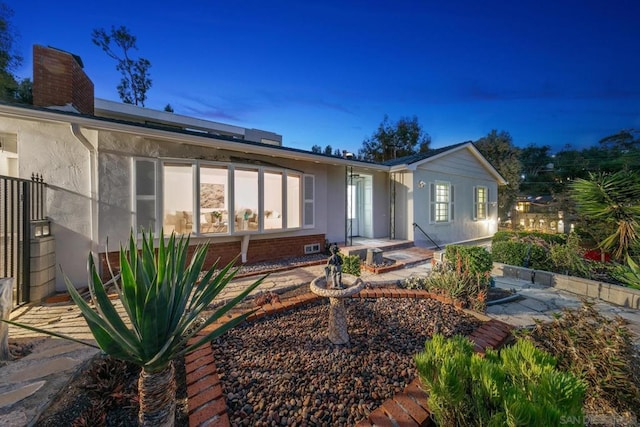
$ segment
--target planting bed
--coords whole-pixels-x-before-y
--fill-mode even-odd
[[[328,305],[317,304],[260,319],[233,329],[212,344],[214,357],[227,401],[227,412],[232,425],[301,425],[353,425],[367,416],[387,399],[400,392],[417,376],[412,356],[422,349],[426,339],[436,332],[450,336],[456,334],[468,335],[480,325],[478,320],[449,305],[428,299],[400,299],[379,298],[346,300],[351,343],[344,346],[333,346],[326,337]]]

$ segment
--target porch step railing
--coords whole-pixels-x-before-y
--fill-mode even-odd
[[[432,243],[433,243],[438,250],[442,250],[442,248],[425,232],[418,224],[414,222],[413,225],[413,227],[419,229],[422,234]]]

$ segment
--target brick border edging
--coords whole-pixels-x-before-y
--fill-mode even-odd
[[[230,426],[230,422],[226,409],[226,401],[213,356],[213,350],[209,344],[185,355],[185,362],[188,403],[189,425],[195,427]],[[428,395],[424,390],[420,379],[416,378],[400,393],[387,400],[378,408],[371,412],[367,419],[359,421],[356,425],[360,427],[379,426],[434,426],[427,404]],[[475,352],[484,353],[487,347],[499,348],[510,340],[513,327],[499,320],[488,319],[468,337],[475,343]],[[377,288],[363,290],[351,298],[376,298],[380,297],[397,298],[434,299],[444,303],[453,304],[452,299],[420,290]],[[319,301],[324,298],[309,292],[305,294],[289,298],[283,301],[261,306],[246,320],[251,321]],[[241,314],[237,313],[215,323],[202,330],[198,335],[190,340],[191,344],[221,324]]]

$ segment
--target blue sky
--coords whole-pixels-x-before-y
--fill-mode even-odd
[[[124,25],[136,36],[140,55],[150,60],[153,84],[145,106],[161,110],[169,102],[177,113],[238,125],[282,133],[284,145],[309,150],[314,144],[356,151],[388,114],[390,120],[416,115],[424,130],[432,136],[432,148],[478,139],[494,129],[509,131],[516,145],[550,145],[556,150],[570,143],[575,149],[596,144],[599,139],[625,128],[640,128],[640,4],[637,0],[439,1],[398,0],[286,1],[252,0],[142,1],[8,0],[8,4],[15,12],[12,22],[19,35],[16,46],[25,59],[19,77],[31,77],[33,44],[49,45],[81,56],[97,97],[119,101],[116,88],[120,78],[113,61],[90,41],[92,29]]]

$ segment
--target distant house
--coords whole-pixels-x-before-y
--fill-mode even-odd
[[[518,196],[515,206],[511,215],[512,227],[519,230],[543,232],[548,233],[563,233],[567,232],[570,225],[564,215],[564,211],[560,209],[559,204],[552,195],[543,195],[539,196]]]
[[[497,227],[497,187],[505,181],[469,142],[431,151],[425,155],[378,164],[330,156],[282,146],[282,137],[274,132],[240,127],[93,98],[93,82],[85,75],[79,57],[57,49],[34,46],[34,106],[0,104],[0,136],[6,149],[0,156],[0,175],[28,178],[33,173],[42,174],[47,185],[46,203],[55,245],[55,259],[75,285],[86,285],[86,258],[89,251],[97,252],[104,264],[107,258],[117,267],[117,245],[126,240],[131,229],[191,235],[193,244],[210,241],[209,265],[220,257],[223,263],[239,255],[241,262],[256,262],[322,252],[327,241],[348,244],[353,237],[404,239],[425,247],[492,237]],[[36,300],[51,292],[64,289],[63,277],[57,273],[52,286],[31,297]]]

